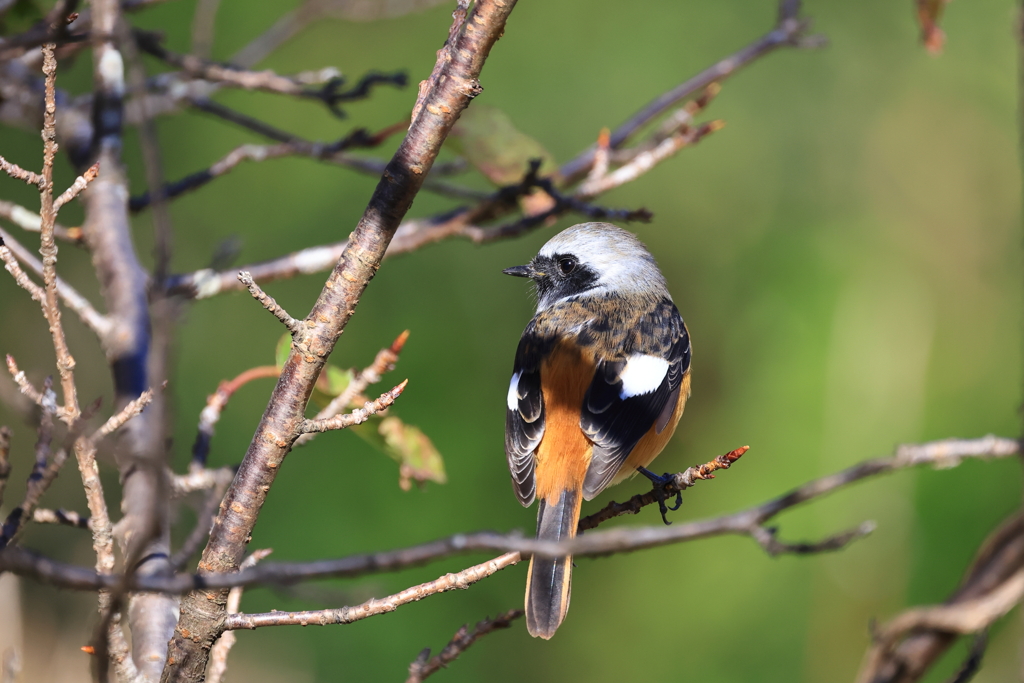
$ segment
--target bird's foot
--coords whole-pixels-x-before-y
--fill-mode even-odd
[[[669,485],[675,482],[670,472],[660,476],[650,471],[643,467],[638,467],[637,471],[651,481],[654,485],[654,493],[655,497],[658,502],[660,511],[664,522],[667,526],[672,523],[666,517],[668,511],[674,511],[678,510],[682,503],[682,495],[681,491],[676,491],[676,498],[674,506],[667,505],[666,501],[668,497],[666,489]]]

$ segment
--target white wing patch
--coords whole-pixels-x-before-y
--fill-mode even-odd
[[[645,394],[655,391],[662,383],[668,371],[670,365],[668,361],[656,356],[637,354],[629,358],[620,376],[622,387],[620,391],[620,399],[624,400],[631,397]]]
[[[517,372],[513,376],[511,380],[507,396],[507,406],[510,411],[514,411],[518,410],[518,385],[521,374],[521,372]]]

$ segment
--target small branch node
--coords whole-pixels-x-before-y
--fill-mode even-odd
[[[81,175],[77,177],[73,184],[59,196],[54,201],[53,210],[54,214],[59,211],[62,206],[76,197],[98,176],[99,168],[99,162],[96,162]]]
[[[278,319],[291,333],[294,338],[301,338],[303,331],[302,322],[292,317],[270,296],[264,292],[254,280],[250,272],[242,271],[238,273],[238,280],[247,288],[250,293],[261,305]]]
[[[372,416],[389,408],[403,392],[408,384],[408,378],[401,383],[374,400],[366,402],[363,407],[346,414],[338,415],[330,418],[305,420],[299,425],[299,434],[319,433],[342,429],[363,423]]]

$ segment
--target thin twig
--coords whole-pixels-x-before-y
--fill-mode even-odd
[[[426,648],[420,654],[409,666],[409,675],[405,683],[419,683],[442,668],[445,668],[481,637],[496,630],[505,629],[511,626],[511,622],[525,614],[521,609],[513,609],[494,618],[487,618],[477,623],[473,630],[469,631],[467,626],[462,626],[444,649],[436,656],[430,658],[430,649]]]
[[[38,233],[41,229],[41,219],[38,213],[33,212],[17,204],[8,201],[0,200],[0,218],[4,218],[24,230]],[[80,228],[69,228],[54,224],[54,237],[80,245],[84,243],[84,236]]]
[[[24,371],[20,370],[15,360],[9,353],[6,357],[7,368],[22,394],[29,398],[36,405],[42,406],[43,402],[43,393],[35,388],[27,378]]]
[[[609,141],[610,149],[615,150],[622,146],[639,130],[680,102],[712,84],[723,80],[745,66],[781,47],[821,47],[825,40],[819,36],[806,36],[810,26],[810,21],[799,16],[801,4],[798,0],[780,0],[778,23],[774,29],[749,45],[727,57],[653,100],[612,132]],[[562,166],[559,174],[569,182],[584,177],[592,167],[596,146],[592,146]]]
[[[53,201],[53,208],[54,212],[58,212],[63,205],[77,197],[97,176],[99,172],[99,163],[97,162],[88,168],[82,175],[78,176],[71,186]]]
[[[290,331],[293,336],[301,334],[303,326],[302,322],[297,320],[289,315],[276,301],[262,290],[254,281],[250,273],[246,271],[242,271],[238,273],[238,279],[249,291],[252,296],[267,310],[273,315]]]
[[[393,370],[398,359],[399,355],[409,336],[409,331],[405,329],[394,341],[391,346],[380,350],[371,365],[354,375],[344,390],[317,413],[313,420],[323,420],[337,416],[347,409],[354,400],[365,391],[367,387],[382,380],[382,375]],[[295,442],[295,447],[306,444],[315,437],[317,433],[311,432],[300,436]]]
[[[404,381],[372,401],[367,401],[362,408],[354,410],[349,413],[328,418],[305,420],[298,427],[299,432],[303,434],[340,430],[363,423],[372,416],[390,407],[406,388],[408,380]]]
[[[237,390],[250,381],[262,378],[277,378],[280,374],[280,369],[276,366],[260,366],[244,371],[230,381],[222,381],[215,392],[208,397],[206,405],[200,414],[197,435],[192,448],[192,461],[190,465],[190,476],[195,472],[202,472],[205,468],[216,424],[220,421],[221,414],[231,397]],[[213,483],[202,486],[208,489]],[[175,484],[172,488],[177,489],[179,485]]]
[[[101,339],[110,333],[112,324],[108,317],[98,312],[88,300],[66,281],[57,276],[56,281],[57,294],[68,308],[73,312]],[[9,263],[4,251],[5,248],[9,250],[12,256],[34,273],[41,277],[43,273],[43,264],[27,249],[16,240],[6,231],[0,227],[0,257],[4,260],[6,269],[14,276],[17,282],[36,299],[36,291],[43,298],[43,290],[29,280],[25,282],[18,278],[22,277],[17,273],[20,269]]]
[[[391,612],[403,605],[434,595],[458,589],[463,589],[507,567],[519,562],[519,553],[511,552],[453,574],[447,574],[433,581],[417,585],[381,599],[371,599],[358,606],[313,611],[291,612],[273,612],[257,614],[239,613],[227,616],[224,626],[225,630],[252,629],[268,626],[289,625],[318,625],[349,624],[369,617]]]
[[[141,414],[146,407],[151,403],[154,397],[154,392],[151,388],[141,394],[138,398],[128,403],[117,413],[112,416],[89,438],[95,443],[106,437],[122,427],[131,419]]]
[[[34,523],[63,525],[81,529],[91,529],[90,517],[83,516],[76,512],[62,509],[53,510],[44,508],[36,508],[32,514],[32,520]]]
[[[0,426],[0,506],[3,502],[5,488],[12,470],[9,458],[12,434],[10,430],[6,425]]]

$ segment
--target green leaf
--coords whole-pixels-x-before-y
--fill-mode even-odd
[[[275,351],[275,358],[276,364],[279,369],[282,369],[290,353],[292,337],[290,333],[285,333],[278,342]]]
[[[475,103],[463,112],[449,137],[451,147],[485,175],[494,185],[503,186],[520,182],[527,171],[531,160],[542,159],[540,175],[556,175],[558,168],[554,158],[538,141],[518,130],[506,114],[496,107]]]
[[[370,444],[400,464],[400,487],[404,490],[410,490],[413,481],[421,485],[427,481],[432,481],[444,484],[447,480],[443,459],[431,440],[417,427],[405,424],[400,418],[392,415],[385,417],[374,416],[364,424],[349,428]]]
[[[332,365],[327,365],[317,384],[317,389],[332,398],[341,394],[349,385],[354,378],[354,372],[350,369],[342,369]]]

